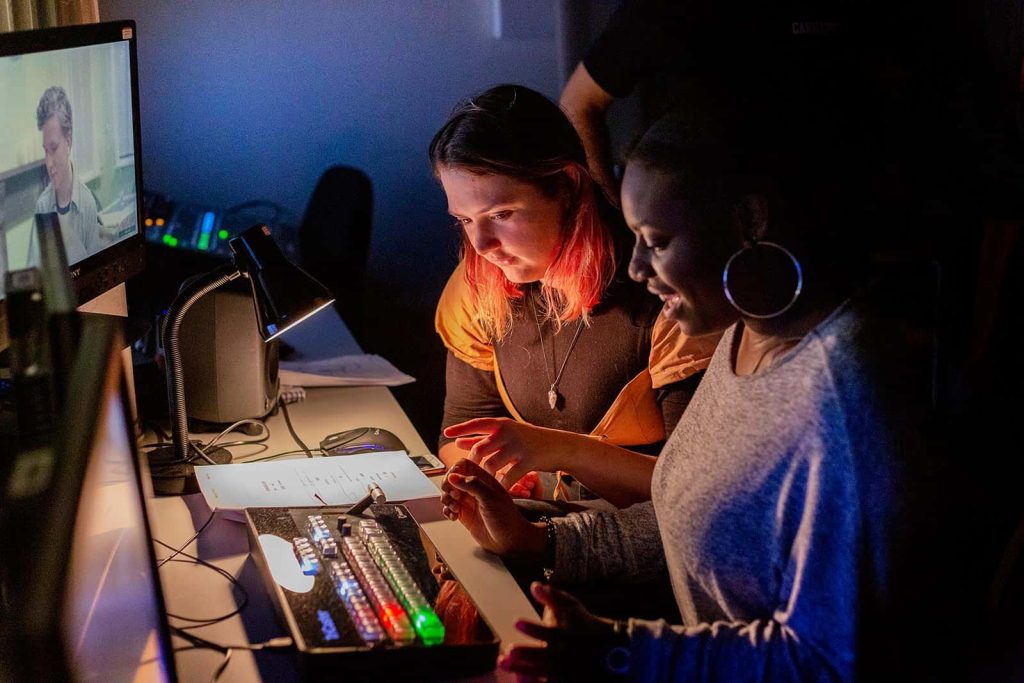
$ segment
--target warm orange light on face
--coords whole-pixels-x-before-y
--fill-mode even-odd
[[[509,281],[518,284],[542,280],[557,254],[562,232],[563,208],[559,199],[547,196],[535,185],[506,176],[494,174],[479,174],[457,168],[441,169],[438,174],[448,199],[449,211],[463,230],[469,247],[483,259],[499,268]]]
[[[496,339],[504,338],[511,326],[511,300],[522,296],[521,284],[540,281],[544,306],[559,325],[586,315],[601,299],[615,271],[615,249],[608,226],[603,221],[594,183],[583,166],[568,164],[563,170],[565,191],[551,196],[532,183],[496,174],[477,174],[458,168],[447,167],[436,170],[448,196],[450,212],[463,232],[463,260],[466,276],[485,326]]]

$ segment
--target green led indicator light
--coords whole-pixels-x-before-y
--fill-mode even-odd
[[[166,244],[170,244],[172,237],[170,234],[164,234],[162,237],[162,241]]]
[[[178,239],[172,236],[169,236],[168,244],[172,247],[176,247],[178,244]]]
[[[428,606],[415,611],[412,616],[412,620],[416,631],[425,645],[430,646],[437,645],[443,643],[445,631],[444,626],[435,613]]]
[[[218,235],[219,239],[223,240],[228,238],[229,234],[227,230],[223,229],[221,229],[218,233]]]
[[[209,237],[205,234],[200,237],[197,247],[201,250],[207,250],[209,247]]]

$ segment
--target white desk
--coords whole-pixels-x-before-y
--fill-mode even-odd
[[[408,507],[502,641],[502,646],[530,641],[513,627],[517,619],[536,616],[531,605],[500,561],[480,548],[460,524],[448,521],[441,514],[438,499],[411,502]],[[249,602],[239,615],[211,626],[193,630],[195,634],[219,644],[236,645],[259,642],[287,634],[279,622],[259,572],[251,560],[244,525],[217,516],[188,551],[234,575],[248,592]],[[327,433],[363,426],[378,426],[395,433],[415,455],[429,450],[387,388],[377,387],[308,389],[306,401],[287,406],[298,437],[314,448]],[[169,614],[199,619],[219,616],[235,609],[238,599],[227,580],[207,567],[170,561],[160,570]],[[151,524],[155,538],[179,548],[211,515],[200,493],[191,496],[158,498],[154,502]],[[350,332],[333,311],[321,313],[283,338],[307,359],[360,351]],[[219,680],[224,682],[270,680],[280,683],[299,679],[292,650],[269,650],[256,654],[238,649]],[[231,448],[236,461],[298,449],[280,413],[267,420],[271,438],[262,445]],[[224,657],[212,650],[189,650],[175,656],[181,681],[208,681]],[[477,680],[506,680],[502,671]],[[170,553],[159,549],[159,557]],[[174,625],[186,623],[172,618]]]

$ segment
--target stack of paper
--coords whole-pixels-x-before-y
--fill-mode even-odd
[[[248,507],[302,507],[328,505],[351,505],[366,495],[369,483],[376,483],[383,491],[388,501],[394,502],[439,496],[439,488],[422,473],[405,452],[378,452],[346,456],[301,458],[248,464],[242,463],[196,467],[196,474],[201,491],[211,509],[238,510]]]
[[[385,359],[374,354],[340,356],[326,359],[306,361],[285,361],[280,363],[279,377],[282,384],[306,387],[331,386],[396,386],[412,382],[416,379],[401,372]]]

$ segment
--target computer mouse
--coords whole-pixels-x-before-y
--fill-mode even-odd
[[[376,427],[360,427],[328,435],[321,442],[319,447],[326,456],[349,455],[360,453],[394,451],[407,451],[405,445],[392,433],[384,429]]]

